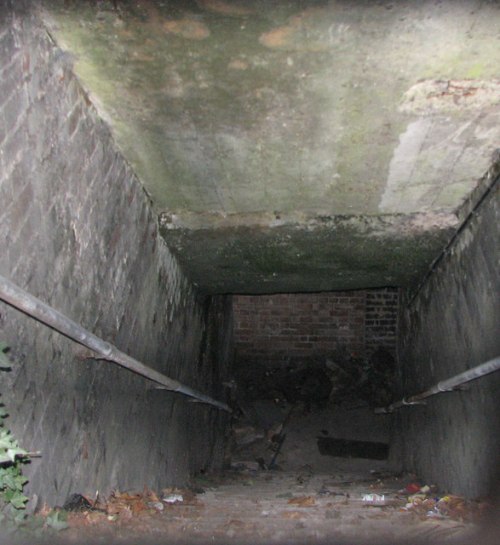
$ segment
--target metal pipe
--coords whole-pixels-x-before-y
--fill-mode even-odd
[[[438,383],[424,392],[405,398],[386,407],[376,408],[374,413],[381,414],[391,413],[395,410],[408,405],[412,405],[421,404],[422,400],[431,396],[444,392],[452,391],[464,384],[496,371],[500,370],[500,356],[482,364]]]
[[[0,299],[78,343],[85,346],[98,354],[100,359],[115,363],[159,384],[168,390],[176,392],[190,397],[228,412],[232,412],[229,406],[160,373],[122,352],[116,347],[93,334],[63,314],[51,307],[0,275]]]

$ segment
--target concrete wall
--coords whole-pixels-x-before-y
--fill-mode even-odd
[[[53,44],[35,15],[22,9],[23,2],[1,2],[0,26],[0,237],[3,242],[0,257],[0,273],[147,365],[216,397],[223,397],[222,382],[230,355],[232,329],[230,299],[197,295],[158,234],[157,221],[146,195],[130,167],[116,149],[108,131],[72,73],[69,61]],[[222,433],[227,416],[205,405],[189,403],[183,396],[151,389],[152,383],[109,363],[81,359],[79,346],[0,302],[0,340],[11,346],[12,372],[1,372],[1,398],[10,413],[8,424],[24,448],[43,452],[24,470],[30,480],[28,490],[50,504],[61,503],[72,492],[94,494],[98,488],[104,495],[112,489],[155,488],[185,481],[190,473],[220,462],[222,458]]]
[[[292,358],[307,358],[327,355],[342,347],[355,356],[368,357],[378,348],[384,348],[395,353],[396,345],[398,301],[398,290],[390,288],[381,289],[301,294],[284,294],[253,296],[234,296],[235,336],[236,360],[241,363],[271,363],[277,365],[285,363]]]
[[[410,395],[426,389],[438,381],[452,376],[500,355],[500,303],[500,253],[499,236],[500,212],[498,182],[432,273],[414,300],[404,304],[400,324],[400,342],[399,357],[403,375],[402,393]],[[425,407],[407,407],[399,413],[400,427],[403,443],[403,462],[407,469],[415,470],[425,482],[437,484],[445,490],[470,496],[485,495],[496,483],[495,471],[500,449],[500,372],[472,382],[466,390],[443,394],[429,399]],[[500,172],[499,168],[491,170],[490,178],[494,179]]]

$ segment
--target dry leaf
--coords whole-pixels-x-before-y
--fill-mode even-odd
[[[296,497],[289,500],[288,504],[296,505],[302,507],[308,507],[315,506],[316,504],[314,497],[310,496],[299,496],[301,497]]]
[[[281,513],[284,518],[296,520],[294,519],[300,519],[304,517],[304,514],[297,511],[286,511]]]

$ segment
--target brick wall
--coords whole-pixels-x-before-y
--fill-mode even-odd
[[[158,234],[157,220],[139,181],[117,150],[109,132],[78,83],[64,54],[55,46],[36,17],[27,7],[32,2],[2,2],[0,21],[0,203],[0,273],[147,365],[216,397],[223,396],[221,390],[230,354],[232,329],[229,299],[203,297],[196,293]],[[12,372],[1,372],[0,395],[10,415],[7,423],[25,449],[43,452],[25,468],[29,481],[28,492],[51,504],[62,503],[71,492],[93,495],[98,488],[104,495],[112,489],[157,488],[173,483],[182,484],[191,472],[222,461],[222,433],[226,420],[224,413],[205,405],[188,403],[185,397],[152,388],[146,380],[107,362],[80,359],[80,350],[74,343],[0,302],[0,340],[11,346]]]
[[[295,358],[306,358],[328,354],[341,347],[358,356],[368,356],[379,347],[383,347],[395,354],[398,293],[397,289],[387,288],[383,289],[309,294],[284,294],[253,296],[233,296],[233,302],[235,325],[235,337],[236,355],[238,362],[265,362],[279,364]]]
[[[367,290],[364,292],[365,296],[364,335],[365,342],[364,347],[365,353],[368,355],[374,352],[377,348],[382,347],[387,349],[395,356],[397,341],[397,323],[399,294],[397,289],[380,289],[376,290]]]

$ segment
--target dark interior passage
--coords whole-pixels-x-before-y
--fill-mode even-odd
[[[63,504],[75,493],[122,503],[117,513],[90,513],[98,522],[60,532],[58,540],[155,540],[159,542],[329,542],[467,539],[478,529],[469,520],[400,518],[399,505],[373,505],[375,494],[393,498],[414,479],[441,494],[494,501],[499,482],[500,374],[496,372],[388,415],[373,411],[500,356],[500,305],[498,105],[498,48],[491,46],[500,18],[495,3],[378,3],[345,3],[175,2],[39,2],[0,0],[0,238],[0,274],[147,366],[233,407],[233,414],[167,390],[104,359],[0,301],[0,400],[9,415],[1,420],[26,451],[39,454],[22,466],[28,514]],[[1,470],[15,464],[0,448]],[[452,47],[463,48],[455,65],[448,60]],[[434,56],[421,45],[433,42]]]

